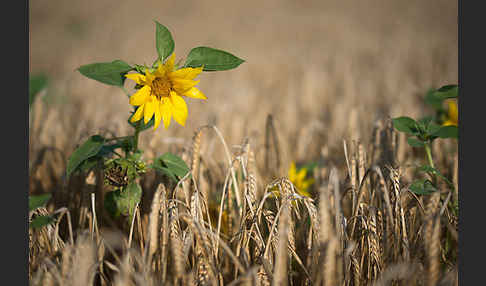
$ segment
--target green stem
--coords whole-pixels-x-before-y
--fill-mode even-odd
[[[432,159],[431,150],[430,142],[426,142],[425,145],[425,149],[427,157],[429,164],[432,168],[435,168],[434,164]]]

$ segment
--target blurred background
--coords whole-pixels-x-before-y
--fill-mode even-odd
[[[143,133],[140,140],[147,159],[168,151],[179,152],[189,149],[194,131],[202,125],[215,124],[221,131],[227,143],[235,151],[247,137],[258,158],[262,157],[267,116],[272,114],[285,166],[291,161],[326,159],[341,167],[344,163],[343,140],[370,142],[374,127],[382,120],[403,115],[418,117],[430,111],[422,100],[428,89],[458,83],[458,50],[457,1],[446,0],[420,1],[416,0],[402,1],[379,0],[359,1],[255,1],[120,1],[96,0],[75,1],[51,0],[47,1],[30,1],[30,74],[46,74],[49,81],[48,89],[34,103],[31,114],[29,157],[31,172],[31,192],[46,191],[56,186],[64,171],[67,158],[78,144],[93,134],[129,135],[132,131],[126,121],[130,109],[127,96],[120,89],[83,77],[76,69],[82,65],[119,59],[131,64],[151,64],[157,56],[155,48],[155,20],[168,27],[175,41],[176,59],[183,59],[195,46],[208,46],[230,52],[247,61],[234,70],[201,74],[199,87],[208,97],[207,101],[188,99],[189,115],[185,128],[174,123],[167,129],[150,130]],[[215,136],[207,136],[201,152],[212,159],[224,156]],[[124,87],[133,88],[133,82],[127,81]]]

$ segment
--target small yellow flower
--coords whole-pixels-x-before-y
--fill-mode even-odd
[[[195,87],[200,82],[193,79],[202,72],[203,67],[174,69],[175,53],[163,64],[160,61],[157,69],[152,73],[148,70],[145,71],[145,75],[135,73],[124,75],[129,79],[133,80],[143,87],[134,94],[129,99],[130,104],[138,107],[130,122],[139,121],[143,116],[145,125],[155,116],[154,129],[155,131],[163,118],[165,129],[169,127],[172,118],[181,125],[184,126],[188,115],[188,111],[186,103],[182,96],[200,99],[207,99],[205,95]]]
[[[455,101],[450,100],[449,102],[448,100],[448,112],[447,119],[443,124],[443,126],[447,126],[451,125],[454,126],[458,126],[458,110],[457,105]]]
[[[296,188],[298,193],[303,196],[310,197],[310,193],[308,191],[309,187],[314,183],[314,179],[312,178],[306,179],[307,172],[307,168],[301,168],[297,173],[297,169],[296,166],[294,162],[291,162],[291,165],[288,174],[289,180],[293,183]]]

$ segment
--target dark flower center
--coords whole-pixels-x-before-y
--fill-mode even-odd
[[[163,96],[167,97],[169,96],[172,85],[170,81],[167,77],[158,77],[152,81],[152,94],[156,96],[156,98],[160,100]]]

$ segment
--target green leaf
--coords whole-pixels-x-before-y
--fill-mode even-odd
[[[80,172],[84,172],[86,173],[93,169],[93,168],[97,166],[98,162],[102,161],[105,157],[111,157],[115,149],[120,148],[123,146],[121,144],[117,142],[117,143],[109,145],[103,145],[99,152],[96,155],[89,158],[83,161],[74,171],[75,172],[79,171]]]
[[[428,172],[433,174],[438,173],[438,170],[437,170],[429,165],[423,165],[418,168],[419,171],[424,172]]]
[[[135,206],[140,202],[142,194],[142,189],[136,182],[132,182],[124,188],[109,192],[105,196],[105,207],[110,214],[115,218],[119,217],[120,215],[127,216],[130,218],[133,216],[135,210]]]
[[[450,98],[454,98],[458,97],[458,85],[447,85],[440,88],[435,92],[436,96],[445,99]]]
[[[138,150],[134,152],[129,155],[128,158],[130,160],[133,162],[136,162],[141,160],[143,153],[143,151],[142,150]]]
[[[103,159],[99,156],[94,156],[90,158],[86,160],[85,160],[81,163],[79,165],[74,171],[75,173],[78,172],[82,172],[87,173],[91,170],[96,167],[98,162]]]
[[[121,211],[119,210],[118,203],[120,196],[120,192],[122,191],[118,189],[118,190],[108,192],[105,194],[104,203],[104,207],[113,218],[117,218],[121,215]]]
[[[456,126],[442,126],[442,127],[432,134],[430,135],[436,136],[442,138],[458,138],[458,127]]]
[[[431,194],[432,193],[437,191],[437,190],[430,181],[430,180],[425,179],[421,179],[412,183],[409,187],[410,191],[411,191],[416,194],[423,195]]]
[[[424,165],[417,169],[421,172],[425,172],[429,173],[433,175],[437,175],[438,176],[445,181],[448,185],[453,187],[453,185],[451,181],[450,181],[436,169],[428,165]]]
[[[87,77],[109,85],[119,86],[123,86],[125,79],[124,75],[133,69],[132,67],[123,61],[119,60],[116,60],[112,62],[106,62],[84,65],[78,68],[78,71],[82,74]]]
[[[426,116],[422,118],[417,121],[417,123],[423,127],[425,131],[427,129],[429,125],[432,121],[433,120],[433,116]]]
[[[102,148],[105,141],[104,137],[97,135],[92,136],[85,142],[75,150],[68,160],[66,174],[68,178],[75,169],[84,161],[98,154],[98,153]]]
[[[392,121],[394,128],[398,130],[399,131],[414,135],[418,134],[417,122],[413,119],[409,117],[404,116],[402,117],[393,118]]]
[[[175,44],[170,32],[166,27],[159,23],[160,22],[155,21],[156,25],[156,49],[160,59],[163,61],[168,57],[171,55],[174,50]]]
[[[227,52],[220,50],[212,48],[206,47],[197,47],[192,49],[187,57],[185,64],[185,67],[191,67],[195,68],[204,65],[203,71],[220,71],[232,69],[237,67],[245,61]]]
[[[171,178],[174,182],[178,182],[179,179],[184,177],[190,170],[183,159],[171,153],[165,153],[164,155],[160,156],[154,160],[152,167],[156,170],[161,172]]]
[[[40,228],[53,222],[54,222],[54,219],[50,216],[38,216],[32,220],[30,224],[30,227],[35,229]]]
[[[308,174],[312,173],[314,169],[318,166],[318,163],[316,162],[310,162],[308,163],[307,163],[303,165],[298,169],[300,169],[304,168],[307,169]]]
[[[431,122],[428,126],[426,132],[430,135],[434,134],[435,133],[441,129],[441,126],[433,122]]]
[[[442,97],[437,95],[436,90],[432,89],[430,89],[427,93],[424,99],[425,103],[429,105],[433,108],[438,111],[442,111],[443,109],[442,104],[445,98]]]
[[[47,87],[47,85],[48,81],[46,76],[44,75],[37,75],[35,76],[30,76],[29,81],[29,108],[31,107],[34,100],[37,94],[41,91]]]
[[[38,208],[43,206],[48,202],[51,197],[51,195],[49,192],[48,194],[44,194],[35,196],[29,196],[29,211],[32,211]]]
[[[410,146],[414,147],[418,147],[418,148],[426,146],[424,145],[426,144],[422,141],[412,137],[408,137],[410,138],[407,138],[407,142]]]

